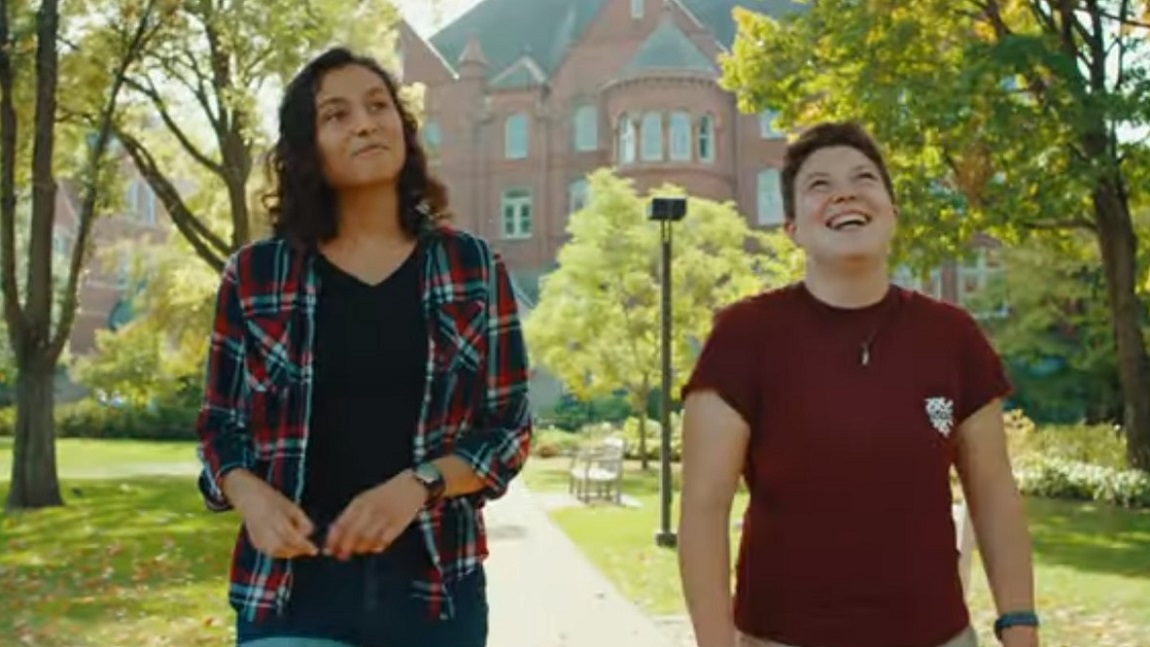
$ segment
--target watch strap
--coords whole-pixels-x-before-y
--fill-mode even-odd
[[[997,639],[1002,640],[1002,635],[1005,630],[1014,627],[1024,626],[1037,628],[1040,623],[1036,613],[1032,611],[1017,611],[1003,614],[994,622],[994,633]]]

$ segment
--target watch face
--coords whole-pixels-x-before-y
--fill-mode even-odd
[[[415,473],[416,478],[428,489],[430,496],[435,497],[439,495],[443,489],[444,485],[444,480],[442,474],[433,466],[429,464],[423,464],[416,468]]]

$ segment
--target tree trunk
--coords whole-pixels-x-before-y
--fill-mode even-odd
[[[1094,213],[1117,349],[1119,373],[1124,401],[1124,429],[1127,445],[1127,460],[1131,467],[1150,471],[1150,360],[1142,334],[1144,307],[1137,295],[1137,240],[1120,176],[1114,171],[1099,178],[1093,193]]]
[[[6,504],[7,510],[44,508],[63,505],[58,482],[54,438],[54,363],[38,352],[26,366],[20,367],[17,379],[17,396],[14,453],[12,468],[11,487]]]

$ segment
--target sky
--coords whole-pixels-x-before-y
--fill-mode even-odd
[[[481,0],[392,0],[403,16],[422,37],[429,37],[442,27],[475,6]]]

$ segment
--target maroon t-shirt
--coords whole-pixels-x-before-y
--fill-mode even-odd
[[[722,311],[683,392],[714,390],[743,417],[752,429],[744,475],[750,494],[738,557],[734,622],[745,634],[803,647],[933,647],[955,636],[970,625],[959,576],[949,472],[955,456],[955,430],[969,415],[1011,390],[999,359],[974,320],[962,309],[894,286],[880,303],[862,309],[841,309],[819,302],[801,283],[738,302]],[[860,349],[869,340],[869,362],[863,366]]]

